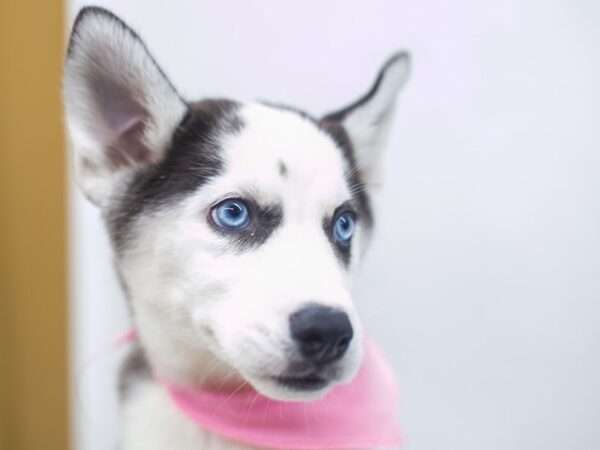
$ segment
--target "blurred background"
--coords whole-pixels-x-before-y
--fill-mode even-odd
[[[379,196],[378,230],[356,286],[356,299],[367,326],[388,353],[397,372],[402,394],[402,423],[409,450],[595,450],[600,448],[600,71],[600,3],[592,0],[475,2],[467,0],[280,2],[274,0],[236,1],[113,1],[94,2],[112,9],[138,30],[175,85],[190,99],[207,96],[278,100],[321,114],[349,103],[368,88],[382,61],[397,48],[408,48],[413,55],[413,74],[401,96],[386,162],[386,183]],[[0,2],[0,196],[2,203],[0,246],[0,445],[7,450],[62,449],[95,450],[114,449],[119,439],[114,377],[122,352],[111,345],[129,327],[125,305],[112,269],[108,243],[96,210],[86,203],[68,178],[59,91],[64,43],[74,15],[88,1]]]

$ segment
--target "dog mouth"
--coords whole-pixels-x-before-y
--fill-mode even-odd
[[[257,391],[273,399],[287,401],[310,401],[319,399],[328,393],[331,388],[338,384],[344,384],[350,381],[355,373],[354,367],[339,363],[317,366],[300,361],[289,361],[286,368],[281,371],[267,373],[263,372],[247,372],[242,375]]]
[[[279,376],[273,377],[273,380],[280,385],[295,391],[314,391],[322,389],[330,383],[330,380],[323,376],[316,373],[311,373],[311,374],[300,376]]]

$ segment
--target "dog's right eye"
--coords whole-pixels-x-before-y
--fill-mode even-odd
[[[241,230],[247,227],[250,221],[249,210],[246,204],[241,199],[226,199],[211,209],[211,218],[215,225],[222,229],[229,231],[234,231]]]
[[[355,228],[355,217],[354,213],[350,211],[346,211],[339,215],[335,221],[333,225],[333,235],[336,242],[345,247],[349,247]]]

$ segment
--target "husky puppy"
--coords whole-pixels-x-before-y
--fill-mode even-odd
[[[181,97],[135,32],[110,12],[91,6],[80,11],[72,30],[64,70],[64,100],[77,180],[86,197],[100,208],[112,241],[116,267],[127,295],[138,340],[135,351],[125,364],[122,382],[123,450],[176,450],[249,448],[202,429],[182,416],[153,374],[182,386],[203,387],[233,393],[248,387],[272,399],[308,401],[321,398],[334,386],[350,381],[360,366],[363,353],[362,329],[351,296],[352,277],[372,229],[371,191],[377,175],[379,159],[392,118],[395,99],[409,72],[409,56],[401,51],[386,62],[369,92],[351,105],[319,118],[287,106],[220,99],[206,99],[192,102]]]

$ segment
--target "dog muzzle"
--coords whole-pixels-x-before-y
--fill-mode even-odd
[[[233,394],[204,389],[189,389],[171,383],[157,376],[158,382],[166,389],[177,408],[187,417],[204,429],[228,439],[253,446],[283,449],[313,450],[318,449],[359,449],[381,447],[398,447],[403,441],[397,425],[397,413],[398,395],[393,372],[374,342],[367,338],[363,363],[356,376],[350,383],[336,386],[322,399],[306,402],[294,402],[273,400],[253,390]]]

